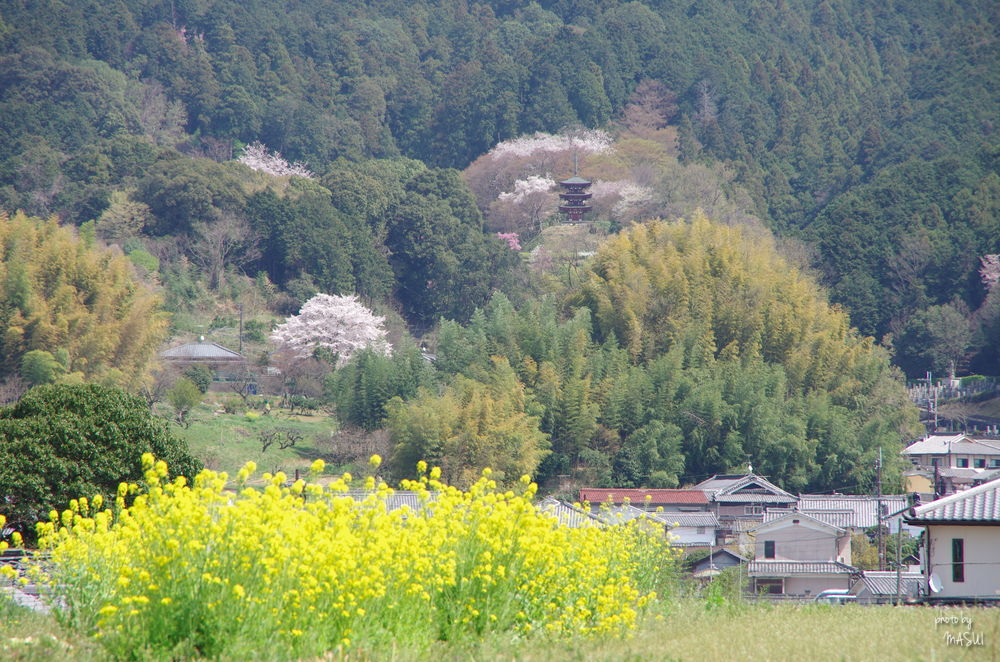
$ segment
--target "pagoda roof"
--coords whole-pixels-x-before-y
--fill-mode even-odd
[[[574,176],[566,180],[560,182],[560,184],[567,185],[587,185],[591,184],[591,182],[578,176]]]

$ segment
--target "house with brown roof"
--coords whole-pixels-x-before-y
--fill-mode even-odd
[[[988,482],[911,509],[904,519],[910,525],[925,527],[925,534],[922,540],[921,558],[927,600],[933,602],[1000,602],[1000,478]]]
[[[619,506],[627,503],[637,508],[649,511],[654,511],[660,508],[670,511],[709,511],[709,501],[704,492],[696,489],[615,488],[580,488],[580,503],[589,503],[592,509],[599,509],[603,503]]]

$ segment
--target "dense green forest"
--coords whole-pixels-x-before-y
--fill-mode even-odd
[[[887,361],[918,377],[926,370],[1000,374],[1000,287],[1000,177],[998,173],[996,3],[954,1],[866,3],[855,0],[439,2],[210,0],[12,1],[0,4],[0,209],[23,225],[17,210],[79,226],[82,245],[118,246],[136,268],[135,297],[160,290],[175,332],[189,330],[195,318],[232,315],[238,301],[251,316],[290,315],[315,293],[357,294],[437,350],[435,374],[414,367],[413,348],[330,372],[325,389],[343,418],[370,430],[384,425],[411,450],[451,457],[473,421],[504,420],[513,426],[505,442],[476,438],[477,448],[505,446],[511,473],[535,462],[545,477],[581,471],[602,483],[670,485],[753,460],[793,489],[859,485],[874,447],[915,433]],[[615,256],[626,240],[611,238],[590,263],[552,258],[553,181],[578,168],[595,183],[594,238],[614,235],[634,221],[707,217],[745,230],[791,273],[810,272],[784,295],[814,311],[837,342],[811,337],[833,356],[847,346],[840,383],[825,376],[834,364],[813,365],[791,306],[729,307],[700,285],[648,275],[659,298],[607,288],[611,262],[635,276],[647,268]],[[53,282],[86,293],[86,285],[25,266],[26,239],[12,232],[0,256],[5,357],[0,378],[23,370],[25,354],[44,361],[54,378],[76,373],[128,385],[140,362],[108,357],[88,367],[86,350],[51,340],[37,324],[69,325],[58,313]],[[409,422],[448,423],[433,448]],[[817,281],[848,316],[828,310]],[[553,339],[519,337],[533,323]],[[678,257],[650,239],[664,265]],[[641,412],[621,409],[638,398],[651,403]],[[54,235],[54,228],[36,222],[30,232]],[[93,303],[76,294],[82,316]],[[780,289],[776,275],[758,287]],[[481,452],[468,463],[495,461]]]

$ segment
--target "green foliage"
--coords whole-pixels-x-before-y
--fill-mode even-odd
[[[186,377],[182,377],[176,381],[172,388],[166,393],[167,401],[175,411],[177,422],[183,426],[187,426],[187,416],[188,412],[199,404],[203,398],[203,393],[195,383],[190,379]]]
[[[47,385],[33,388],[14,405],[0,410],[0,496],[0,512],[19,529],[31,535],[34,521],[47,519],[50,509],[65,508],[71,499],[84,495],[102,494],[110,504],[120,481],[142,481],[141,454],[149,452],[168,461],[174,475],[194,476],[201,464],[188,454],[185,444],[170,434],[163,422],[152,416],[143,401],[118,389],[94,385]]]
[[[31,350],[22,356],[21,367],[21,375],[31,386],[35,386],[54,382],[65,369],[51,353],[43,350]]]
[[[672,94],[667,120],[682,163],[700,169],[730,164],[726,195],[741,187],[749,197],[738,209],[754,212],[774,229],[811,242],[833,300],[848,307],[853,325],[875,338],[902,329],[917,311],[960,298],[974,310],[982,296],[975,279],[976,257],[1000,252],[996,144],[1000,99],[988,73],[998,69],[997,49],[989,48],[996,20],[989,3],[946,0],[877,6],[857,0],[835,4],[791,0],[777,4],[702,2],[681,12],[671,2],[430,4],[361,3],[349,10],[307,0],[292,9],[267,1],[248,11],[236,0],[207,3],[85,3],[42,12],[25,3],[5,8],[0,60],[0,207],[82,223],[98,218],[97,236],[118,243],[137,232],[177,236],[225,211],[244,210],[243,197],[290,188],[214,162],[230,160],[239,146],[257,140],[311,166],[332,197],[282,210],[251,206],[263,246],[259,267],[281,286],[308,276],[324,291],[400,297],[411,322],[430,324],[441,314],[463,320],[505,281],[507,268],[480,238],[453,232],[452,218],[465,218],[402,190],[422,167],[463,167],[504,140],[538,130],[629,124],[629,107],[645,80],[664,85]],[[174,263],[160,273],[177,309],[201,295],[197,271]],[[979,339],[975,361],[996,365],[990,343]],[[678,179],[668,177],[659,187],[674,203]],[[415,239],[397,226],[419,226]],[[192,257],[164,251],[173,262]],[[455,293],[471,289],[471,302]]]
[[[910,377],[921,377],[928,371],[943,375],[954,369],[963,369],[973,345],[973,334],[968,313],[951,304],[932,306],[919,312],[912,317],[896,341],[897,361]]]
[[[409,345],[402,348],[397,347],[391,356],[368,349],[359,353],[345,366],[325,379],[324,389],[328,398],[335,403],[337,414],[341,421],[372,431],[382,426],[387,414],[386,405],[394,397],[410,400],[416,396],[420,388],[431,388],[434,383],[434,371],[415,346]]]
[[[498,482],[512,484],[525,474],[532,475],[547,452],[547,437],[538,427],[538,418],[529,414],[530,399],[506,359],[496,358],[483,383],[460,376],[438,396],[424,389],[408,403],[397,397],[387,403],[387,425],[393,445],[391,462],[394,475],[403,477],[415,475],[417,462],[423,460],[441,468],[444,479],[456,485],[473,484],[483,468],[489,467],[495,471]]]
[[[197,386],[198,390],[203,394],[206,393],[214,378],[212,370],[203,365],[191,365],[183,371],[184,377],[188,379]]]
[[[88,379],[99,379],[111,371],[128,376],[125,383],[136,384],[142,379],[148,363],[165,334],[167,322],[158,297],[134,278],[130,262],[119,254],[96,247],[88,248],[66,227],[19,213],[11,217],[0,215],[0,376],[10,375],[20,369],[28,368],[35,383],[49,381],[60,372],[78,372]],[[46,355],[65,358],[56,366]],[[34,351],[24,364],[22,358]]]

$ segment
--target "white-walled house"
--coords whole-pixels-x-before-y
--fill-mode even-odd
[[[941,602],[984,601],[1000,601],[1000,478],[912,509],[904,520],[909,524],[926,528],[921,551],[926,596],[931,601]]]
[[[671,535],[671,544],[680,547],[711,547],[715,545],[719,522],[714,513],[708,512],[690,512],[664,511],[653,514],[654,518],[666,524]]]
[[[751,579],[751,591],[776,596],[807,599],[826,589],[850,589],[853,577],[860,572],[851,565],[851,534],[849,530],[829,524],[806,514],[792,511],[765,522],[753,529],[755,556],[748,568],[748,575]]]

